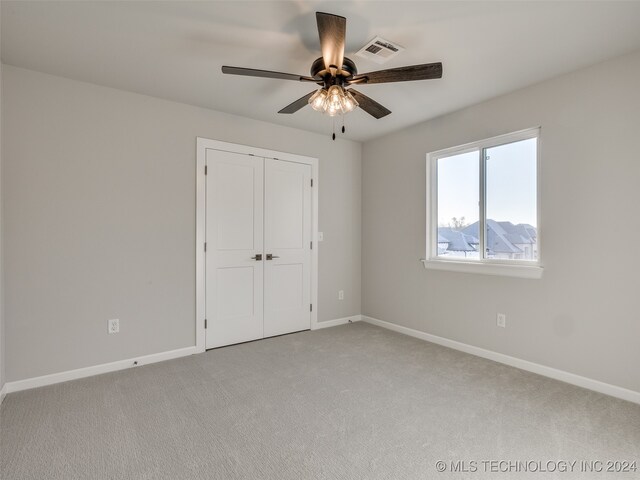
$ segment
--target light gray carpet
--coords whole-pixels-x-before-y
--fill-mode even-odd
[[[0,476],[3,480],[86,479],[421,479],[444,478],[640,478],[640,474],[580,473],[491,473],[489,461],[579,461],[640,460],[640,410],[639,406],[361,323],[310,332],[305,332],[211,351],[203,354],[8,395],[0,412]],[[468,470],[476,462],[476,473],[437,473],[436,461],[466,461]]]

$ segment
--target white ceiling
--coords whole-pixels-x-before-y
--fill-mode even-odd
[[[28,2],[2,1],[2,61],[12,65],[209,108],[271,122],[329,134],[332,128],[332,120],[306,107],[295,115],[276,114],[279,109],[314,89],[312,85],[289,81],[221,75],[220,67],[225,64],[308,75],[311,62],[320,55],[314,12],[318,10],[347,16],[347,55],[356,61],[360,72],[442,60],[445,74],[441,80],[363,86],[359,89],[394,112],[380,121],[359,110],[346,117],[347,138],[363,141],[534,83],[640,48],[640,2],[380,2],[356,1],[327,2],[301,1],[220,2]],[[352,55],[376,34],[401,45],[407,49],[383,67]]]

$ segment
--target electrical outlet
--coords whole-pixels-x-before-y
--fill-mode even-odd
[[[341,290],[338,293],[338,299],[340,300],[344,300],[344,292],[345,291]]]
[[[497,327],[506,328],[506,315],[501,313],[498,313],[496,319],[496,321]]]
[[[112,319],[108,320],[108,333],[111,334],[119,333],[119,319]]]

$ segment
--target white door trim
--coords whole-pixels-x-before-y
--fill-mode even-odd
[[[316,329],[318,324],[317,317],[318,282],[318,244],[317,240],[318,224],[318,202],[319,176],[318,159],[311,157],[288,153],[197,137],[196,154],[196,265],[196,316],[195,320],[196,342],[196,350],[203,353],[206,348],[205,336],[206,288],[205,256],[206,228],[206,178],[205,174],[206,156],[206,151],[210,149],[276,159],[299,163],[311,165],[313,182],[312,195],[312,232],[311,236],[313,244],[311,255],[311,302],[313,306],[311,313],[311,330]]]

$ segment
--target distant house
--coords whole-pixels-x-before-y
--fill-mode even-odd
[[[438,230],[438,255],[456,256],[463,257],[478,257],[477,250],[479,242],[477,236],[470,235],[458,230],[448,227],[440,227]]]
[[[486,240],[487,258],[518,260],[537,260],[537,229],[529,224],[514,224],[507,221],[498,221],[487,219],[487,236]],[[479,232],[479,224],[477,222],[460,230],[449,227],[438,227],[438,256],[445,256],[471,258],[478,258]]]

